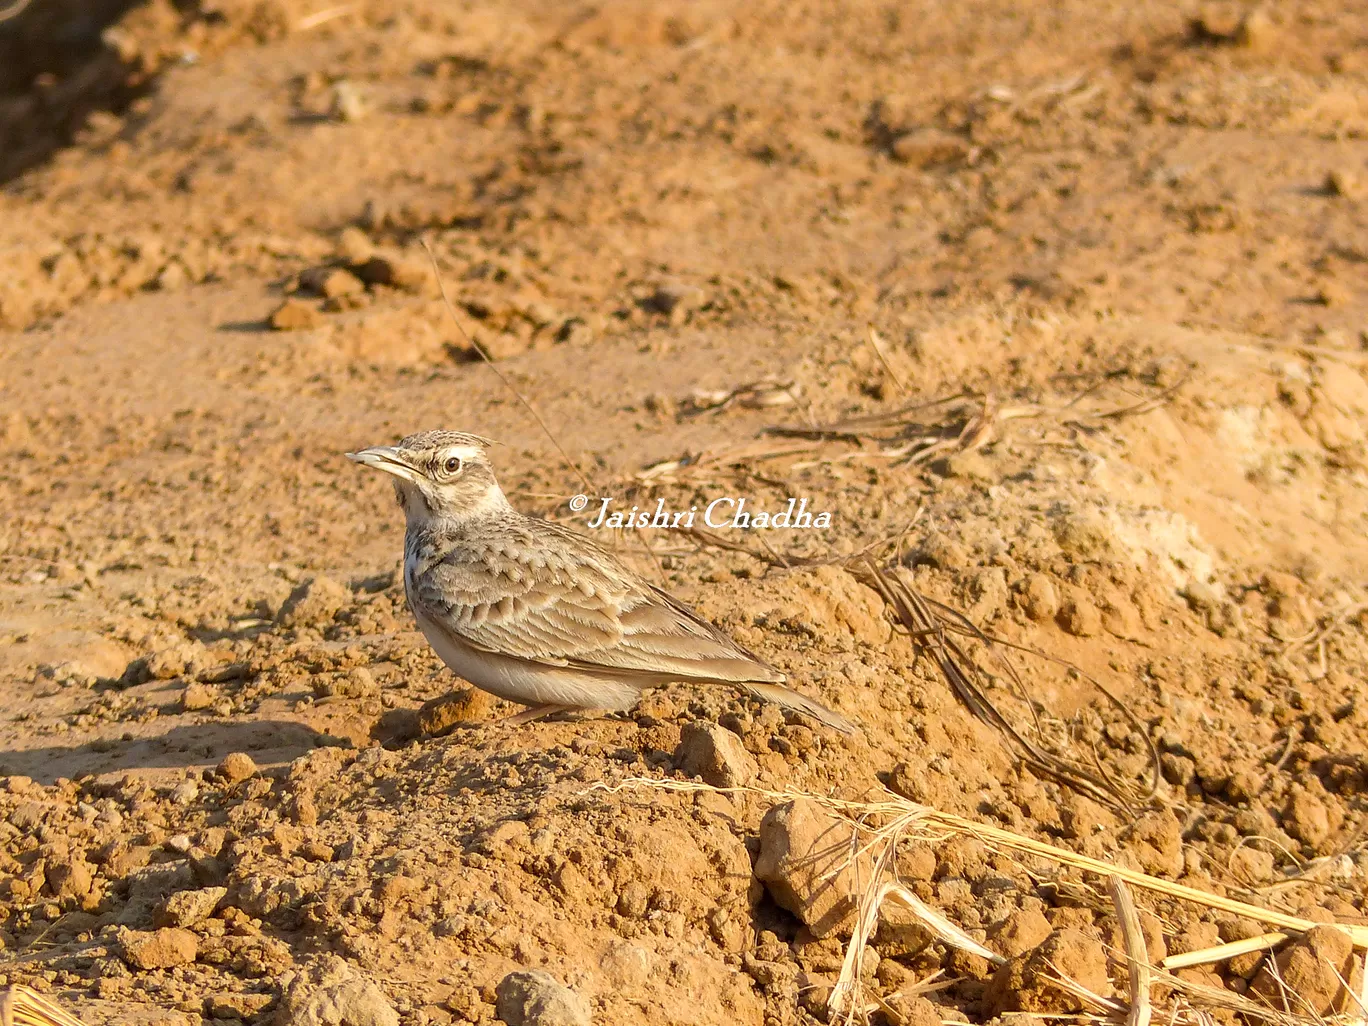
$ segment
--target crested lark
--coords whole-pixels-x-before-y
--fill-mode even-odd
[[[473,685],[502,698],[534,707],[513,719],[521,720],[562,709],[628,710],[648,688],[674,682],[721,684],[799,711],[843,732],[858,732],[852,723],[823,705],[784,686],[785,677],[664,592],[641,579],[613,555],[573,530],[514,510],[497,483],[482,437],[450,431],[430,431],[409,436],[393,447],[374,447],[347,454],[351,460],[394,475],[396,496],[406,515],[404,578],[407,597],[422,633],[448,667]]]

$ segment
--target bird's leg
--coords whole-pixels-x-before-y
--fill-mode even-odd
[[[500,725],[516,726],[532,722],[573,707],[559,704],[547,704],[529,708],[499,720]]]

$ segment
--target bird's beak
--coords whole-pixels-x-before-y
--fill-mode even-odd
[[[411,482],[415,481],[416,471],[394,447],[377,446],[364,449],[354,453],[345,453],[346,457],[354,462],[382,471]]]

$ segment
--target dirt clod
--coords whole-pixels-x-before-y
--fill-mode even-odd
[[[1267,1000],[1275,1007],[1280,1007],[1288,994],[1297,995],[1293,1000],[1304,1003],[1317,1015],[1328,1015],[1346,1011],[1353,1007],[1351,993],[1345,989],[1344,983],[1356,984],[1358,968],[1355,964],[1352,941],[1345,932],[1331,926],[1322,926],[1311,930],[1276,957],[1277,977],[1266,968],[1260,970],[1251,983],[1251,991]]]
[[[860,881],[869,879],[869,866],[857,866],[850,825],[809,800],[798,800],[774,807],[765,815],[760,828],[760,854],[755,865],[755,877],[764,883],[777,904],[798,916],[815,937],[821,938],[848,927],[858,899]]]
[[[1110,991],[1106,953],[1098,940],[1074,929],[1062,929],[1055,932],[1038,947],[1009,959],[993,975],[984,996],[985,1006],[994,1014],[1013,1012],[1041,1013],[1079,1011],[1086,1007],[1081,999],[1059,988],[1050,981],[1062,975],[1096,994],[1107,996]]]
[[[227,894],[227,889],[223,887],[211,887],[202,889],[179,891],[167,897],[155,914],[154,921],[158,926],[171,927],[191,927],[212,915]]]
[[[745,749],[740,738],[729,730],[714,723],[700,721],[685,726],[681,732],[681,740],[673,755],[673,762],[684,773],[718,787],[739,787],[751,783],[759,770],[755,760]]]
[[[455,726],[462,723],[473,724],[487,720],[493,709],[493,697],[477,688],[464,688],[428,701],[417,712],[417,726],[423,734],[436,737],[446,734]]]
[[[591,1026],[590,1010],[584,1000],[549,973],[541,970],[524,970],[508,974],[499,982],[496,993],[496,1015],[510,1026]]]
[[[186,929],[172,928],[162,928],[150,932],[134,931],[124,931],[120,937],[120,948],[123,959],[132,968],[140,970],[151,970],[171,968],[194,962],[197,956],[199,942],[197,936]]]
[[[287,299],[270,314],[269,321],[272,328],[278,331],[303,331],[312,330],[321,326],[324,320],[319,310],[311,304],[298,299]]]
[[[226,782],[230,784],[236,784],[248,779],[257,773],[257,767],[255,761],[247,754],[240,752],[235,752],[227,755],[221,760],[217,768],[217,775]]]
[[[1009,957],[1021,955],[1034,949],[1043,943],[1052,932],[1051,924],[1040,911],[1033,909],[1022,909],[1011,912],[1005,919],[989,928],[989,939],[997,953]]]
[[[385,994],[372,982],[336,956],[326,956],[289,975],[282,980],[282,997],[275,1019],[276,1026],[398,1026],[399,1016]]]

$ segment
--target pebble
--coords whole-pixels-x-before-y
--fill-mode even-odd
[[[348,588],[321,574],[304,581],[293,590],[279,610],[276,619],[281,626],[287,627],[310,626],[322,626],[331,622],[337,613],[351,602],[352,596]]]
[[[198,953],[198,940],[195,934],[180,928],[162,928],[151,932],[124,930],[120,937],[120,946],[123,959],[131,968],[142,970],[164,969],[189,964],[195,961]]]
[[[798,916],[816,938],[823,938],[849,924],[856,909],[862,881],[868,879],[872,871],[863,855],[858,862],[852,855],[852,826],[807,799],[800,799],[774,807],[765,816],[760,825],[760,853],[754,868],[755,877],[763,882],[777,904]]]
[[[1094,993],[1106,996],[1111,992],[1106,952],[1098,940],[1074,929],[1066,928],[1054,932],[1038,947],[1011,958],[994,973],[983,995],[985,1014],[992,1016],[1010,1012],[1051,1013],[1086,1010],[1081,999],[1054,982],[1061,976]]]
[[[257,773],[257,767],[254,761],[249,755],[239,752],[234,752],[225,756],[218,766],[216,772],[219,777],[229,784],[236,784],[248,779]]]
[[[496,990],[496,1016],[509,1026],[591,1026],[590,1010],[582,998],[547,972],[533,969],[516,971],[508,974],[499,983]]]
[[[364,118],[368,111],[368,105],[360,89],[351,81],[343,80],[335,83],[330,109],[331,117],[344,122],[355,122]]]
[[[891,143],[891,154],[895,160],[922,169],[956,166],[966,162],[970,154],[970,144],[963,138],[940,130],[927,129],[914,131],[900,136]]]
[[[215,689],[207,685],[196,682],[188,685],[184,690],[181,697],[182,708],[188,712],[199,711],[213,706],[219,697]]]
[[[49,861],[45,868],[45,877],[48,889],[53,896],[60,899],[65,897],[82,898],[89,894],[92,884],[92,875],[90,867],[83,859],[71,855],[55,860]]]
[[[1296,995],[1298,1002],[1317,1018],[1339,1013],[1358,1014],[1358,1006],[1341,981],[1353,980],[1356,967],[1352,941],[1344,931],[1332,926],[1320,926],[1310,930],[1276,957],[1277,977],[1264,967],[1251,983],[1250,990],[1279,1008],[1288,993]]]
[[[330,955],[324,957],[301,972],[287,973],[282,980],[281,1004],[276,1017],[277,1026],[400,1026],[398,1013],[383,992],[339,957]]]
[[[488,718],[492,711],[494,701],[491,695],[474,687],[458,690],[426,702],[418,711],[418,725],[421,732],[429,736],[441,736],[449,732],[460,723],[480,722]]]
[[[681,739],[672,757],[676,767],[689,776],[700,778],[713,786],[727,788],[744,786],[754,781],[759,769],[756,760],[746,751],[737,735],[714,723],[700,721],[685,726],[681,732]]]
[[[1006,918],[989,929],[988,935],[993,947],[998,953],[1008,957],[1021,955],[1037,947],[1046,940],[1052,931],[1052,926],[1040,911],[1033,909],[1018,909],[1010,913]]]
[[[296,299],[287,299],[269,317],[270,326],[276,331],[302,331],[316,329],[323,324],[324,318],[320,311],[310,304]]]
[[[1363,194],[1363,183],[1359,176],[1351,170],[1343,168],[1335,168],[1327,171],[1323,185],[1324,191],[1329,195],[1347,199],[1359,199]]]
[[[430,277],[430,269],[425,265],[417,262],[381,256],[374,256],[352,267],[353,273],[365,284],[397,288],[403,291],[417,293],[422,292]]]
[[[191,927],[206,919],[214,913],[227,894],[226,887],[208,887],[203,889],[179,891],[168,896],[154,914],[154,924],[164,927]]]
[[[1283,828],[1291,836],[1314,848],[1318,846],[1331,835],[1330,813],[1323,801],[1299,787],[1289,799],[1283,814]]]
[[[301,273],[299,277],[300,287],[323,298],[331,299],[362,291],[365,286],[357,276],[342,268],[324,266],[311,268]]]
[[[1032,620],[1038,622],[1046,622],[1053,619],[1059,611],[1059,594],[1054,582],[1047,574],[1035,573],[1026,578],[1018,593],[1018,602],[1023,611]]]
[[[1093,637],[1102,631],[1102,620],[1101,613],[1090,597],[1076,586],[1068,586],[1056,617],[1058,623],[1067,633],[1080,637]]]

